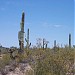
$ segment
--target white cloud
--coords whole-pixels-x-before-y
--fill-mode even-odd
[[[49,27],[53,28],[51,27],[58,28],[63,26],[59,24],[50,24],[46,22],[43,22],[41,25],[44,27],[51,28]]]
[[[52,25],[57,28],[58,28],[62,26],[63,25]]]

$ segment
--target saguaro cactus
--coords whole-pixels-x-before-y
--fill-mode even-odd
[[[22,51],[23,51],[24,47],[24,15],[25,15],[23,11],[22,15],[21,24],[20,22],[21,28],[21,29],[18,34],[19,44],[20,48],[19,52]]]
[[[46,41],[45,49],[46,47],[46,50],[49,42],[50,41]]]
[[[45,40],[44,38],[43,41],[43,49],[44,51]]]
[[[54,48],[56,48],[56,40],[54,40]]]
[[[71,34],[69,34],[69,46],[71,49]]]
[[[50,41],[45,41],[47,40],[43,38],[43,51],[45,47],[46,50],[49,42]]]
[[[31,44],[31,42],[29,45],[29,29],[28,27],[27,34],[27,38],[25,38],[25,40],[27,43],[26,47],[27,47],[28,50],[29,48]]]

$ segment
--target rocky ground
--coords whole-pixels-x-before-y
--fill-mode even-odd
[[[15,64],[11,65],[4,66],[6,67],[0,71],[0,75],[34,75],[34,71],[28,63],[19,63],[19,64],[15,66]]]

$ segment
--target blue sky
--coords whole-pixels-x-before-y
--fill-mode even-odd
[[[63,44],[68,44],[68,36],[70,32],[72,36],[72,45],[75,44],[74,41],[75,41],[74,37],[75,39],[74,27],[75,23],[74,25],[74,16],[75,18],[74,11],[74,6],[75,8],[74,3],[75,1],[73,0],[0,0],[0,42],[3,46],[7,47],[16,46],[18,47],[18,31],[20,31],[20,27],[21,17],[23,10],[25,13],[25,33],[27,33],[27,30],[29,27],[30,31],[30,43],[31,41],[32,45],[36,45],[36,39],[39,38],[45,38],[48,42],[49,40],[49,45],[47,46],[52,47],[54,40],[57,40],[57,43],[61,44],[65,45]]]

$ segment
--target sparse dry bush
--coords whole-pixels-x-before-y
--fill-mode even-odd
[[[0,59],[0,68],[4,68],[5,66],[9,64],[11,59],[9,54],[4,54],[2,57],[2,59]]]

